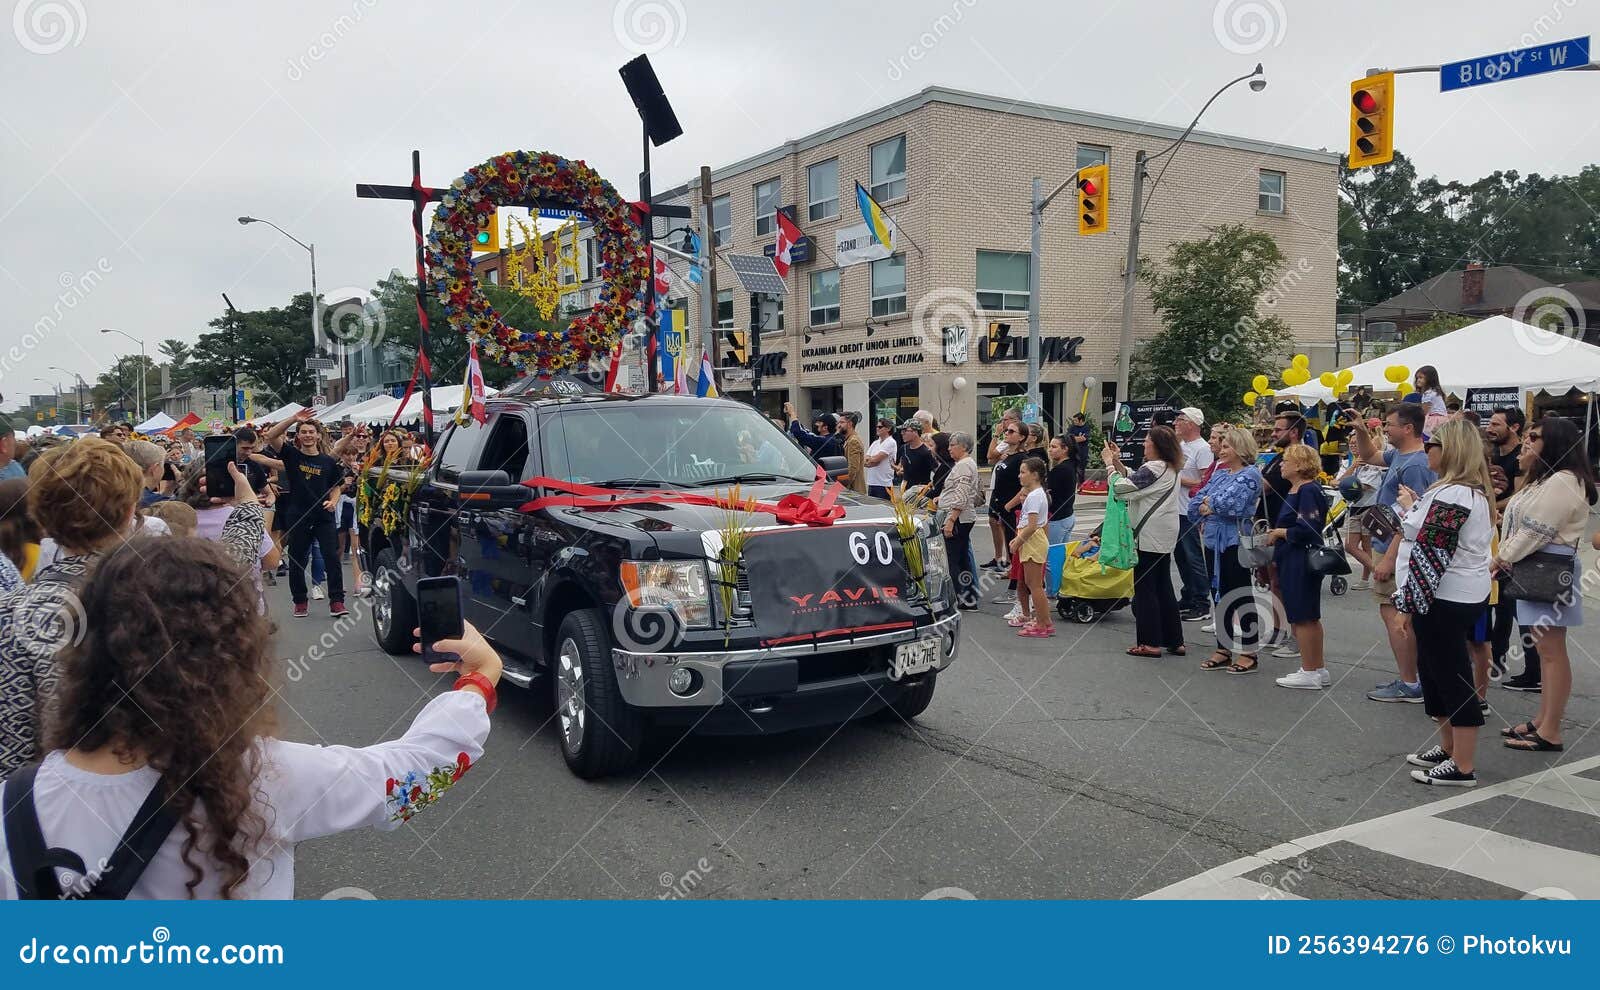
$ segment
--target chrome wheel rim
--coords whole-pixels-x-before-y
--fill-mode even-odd
[[[556,709],[560,721],[564,744],[569,753],[577,754],[582,746],[586,721],[582,659],[575,641],[567,637],[560,644],[557,657],[556,686]]]
[[[380,568],[373,577],[371,589],[372,593],[374,619],[380,635],[385,638],[390,635],[393,616],[393,575],[387,568]]]

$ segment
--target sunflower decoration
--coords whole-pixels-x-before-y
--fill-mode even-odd
[[[717,497],[722,510],[718,532],[721,538],[721,545],[716,563],[718,570],[717,586],[721,599],[726,645],[737,595],[738,573],[742,554],[750,529],[757,502],[753,496],[744,496],[741,486],[735,485],[724,495]]]
[[[582,161],[566,159],[548,152],[509,151],[471,169],[453,183],[436,211],[428,234],[427,257],[431,279],[450,326],[478,345],[485,356],[515,367],[521,373],[545,377],[562,368],[586,364],[596,351],[606,355],[642,314],[650,279],[646,247],[632,210],[611,185]],[[583,214],[593,225],[600,248],[602,285],[593,309],[573,319],[565,331],[549,334],[521,330],[506,323],[485,297],[472,264],[472,248],[479,224],[502,202],[523,202],[534,196],[558,202]]]

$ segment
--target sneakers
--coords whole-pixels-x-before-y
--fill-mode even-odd
[[[1215,633],[1216,625],[1215,619],[1214,618],[1201,627],[1201,631],[1205,633]]]
[[[1487,716],[1491,710],[1490,703],[1485,699],[1480,699],[1479,702],[1480,712]]]
[[[1508,690],[1523,692],[1540,693],[1541,689],[1541,682],[1539,677],[1530,677],[1525,671],[1524,673],[1501,679],[1498,685]]]
[[[1414,766],[1425,768],[1435,767],[1449,759],[1449,754],[1444,751],[1440,745],[1436,744],[1431,748],[1421,753],[1410,753],[1406,759],[1408,763]]]
[[[1363,578],[1349,582],[1349,588],[1352,590],[1368,590],[1372,587],[1369,579]]]
[[[1004,591],[991,600],[993,604],[1016,604],[1017,600],[1017,594],[1013,591]]]
[[[1413,688],[1396,679],[1368,693],[1366,697],[1370,700],[1389,703],[1402,703],[1421,704],[1423,699],[1420,686]]]
[[[1301,655],[1298,645],[1293,639],[1288,639],[1284,643],[1274,650],[1272,655],[1276,658],[1287,659],[1299,659]]]
[[[1317,673],[1321,687],[1330,687],[1332,683],[1331,671],[1325,666],[1318,669]]]
[[[1210,609],[1195,608],[1179,612],[1181,621],[1203,621],[1211,618]]]
[[[1009,612],[1003,617],[1008,623],[1015,623],[1015,620],[1020,620],[1022,616],[1020,605],[1013,605]]]
[[[314,600],[322,600],[326,597],[324,587],[320,584],[313,584],[310,590],[310,597]]]
[[[308,616],[308,604],[303,602],[293,604],[293,610],[292,615],[296,618],[304,618]]]
[[[1420,783],[1439,786],[1470,787],[1476,786],[1477,780],[1475,774],[1460,771],[1452,759],[1447,758],[1441,762],[1427,770],[1418,769],[1411,772],[1412,779]]]
[[[1301,668],[1287,675],[1277,678],[1275,682],[1278,686],[1291,689],[1314,690],[1320,690],[1325,686],[1322,674],[1326,670],[1314,671]]]
[[[348,611],[344,602],[340,601],[335,601],[330,603],[330,615],[336,618],[348,615]]]

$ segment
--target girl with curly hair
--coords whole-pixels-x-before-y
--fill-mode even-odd
[[[61,654],[58,696],[45,732],[45,757],[7,780],[6,802],[29,792],[43,848],[69,851],[84,864],[112,862],[120,840],[137,821],[152,818],[169,829],[151,857],[128,865],[133,881],[120,870],[33,870],[0,841],[0,854],[12,868],[0,873],[0,896],[57,897],[106,884],[123,896],[152,899],[293,897],[293,849],[299,841],[365,827],[394,828],[434,801],[482,755],[501,667],[500,657],[469,624],[462,639],[433,644],[461,659],[430,666],[435,673],[461,672],[454,689],[431,699],[399,739],[361,748],[300,744],[274,738],[275,656],[271,625],[248,592],[218,593],[218,589],[248,587],[248,574],[220,545],[206,540],[168,537],[133,541],[105,556],[81,593],[86,614],[118,618],[90,625],[84,640]]]

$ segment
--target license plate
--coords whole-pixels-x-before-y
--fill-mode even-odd
[[[890,679],[896,681],[934,669],[941,655],[942,645],[938,638],[924,638],[915,641],[898,644],[890,671]]]

